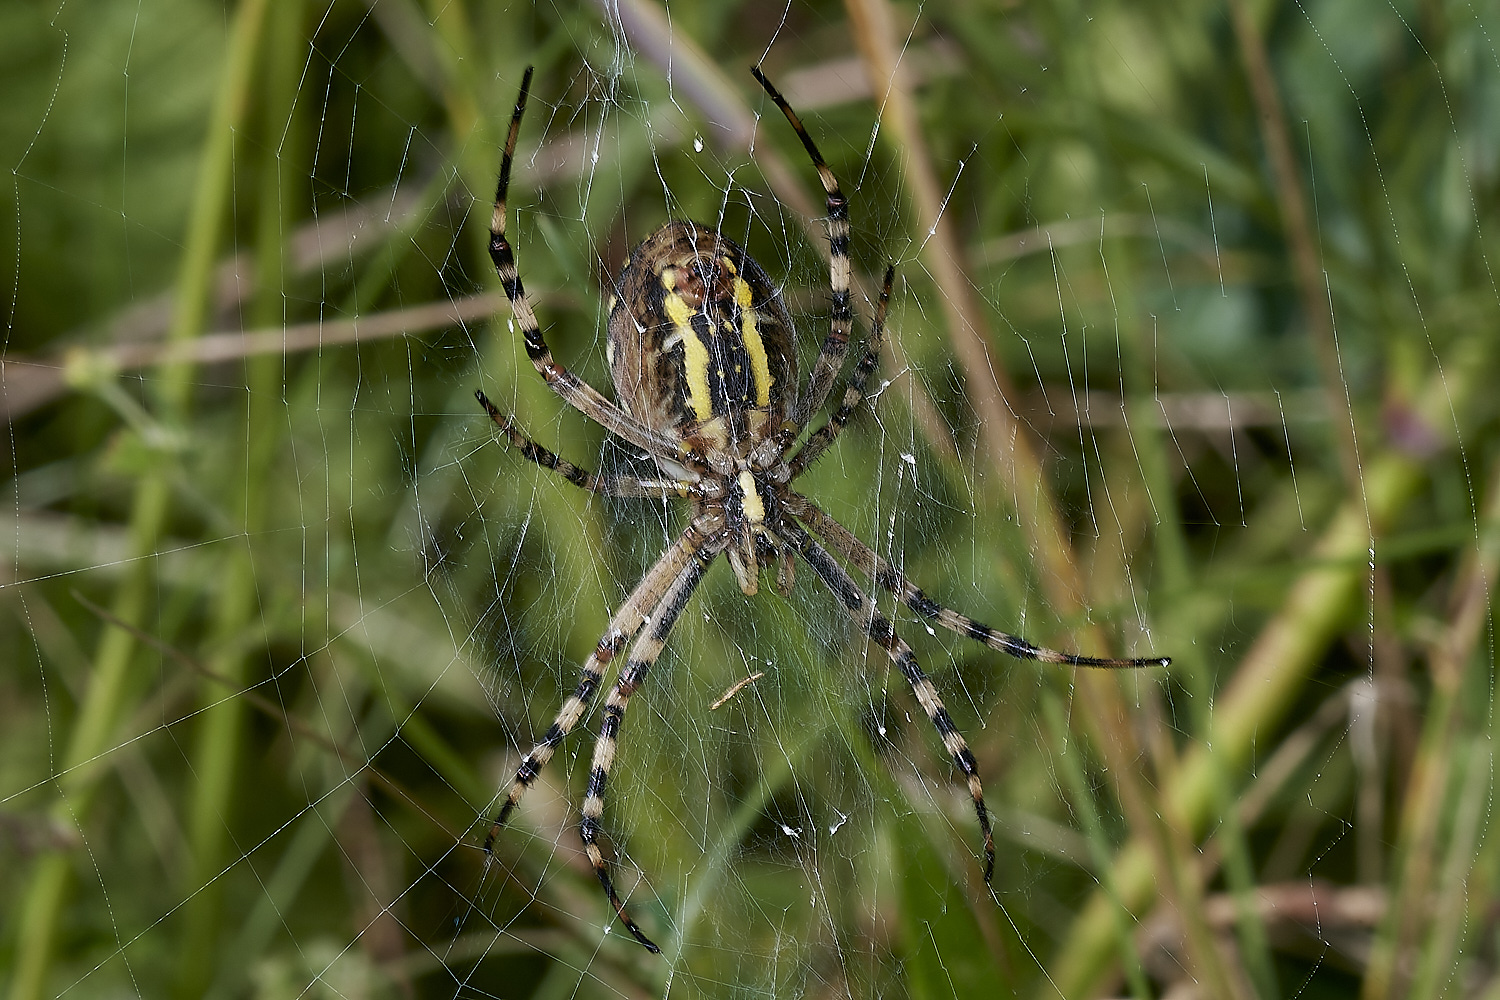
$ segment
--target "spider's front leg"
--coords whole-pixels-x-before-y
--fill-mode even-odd
[[[525,755],[517,769],[508,797],[486,835],[484,850],[490,855],[497,836],[527,790],[536,779],[559,745],[583,715],[600,685],[607,666],[670,592],[674,584],[689,567],[698,566],[703,549],[718,530],[714,517],[707,516],[696,519],[647,573],[610,621],[594,652],[585,663],[575,690],[565,702],[541,740]]]
[[[826,422],[811,435],[791,461],[791,480],[801,476],[834,442],[851,419],[856,409],[864,399],[868,381],[878,365],[894,274],[894,265],[887,266],[870,334],[866,342],[865,352],[857,364],[848,381],[839,407]]]
[[[660,954],[660,948],[644,934],[629,915],[614,886],[607,860],[597,842],[600,832],[608,774],[616,755],[619,732],[629,700],[661,653],[673,627],[715,553],[702,549],[693,560],[679,572],[650,615],[651,628],[639,636],[631,649],[628,659],[607,699],[593,757],[586,797],[583,804],[580,831],[586,853],[617,916],[638,942],[653,953]]]
[[[704,458],[682,440],[648,428],[554,359],[525,289],[517,267],[513,249],[506,235],[508,190],[520,124],[526,107],[534,67],[528,67],[525,71],[512,116],[502,157],[490,227],[489,254],[512,308],[514,318],[521,331],[527,355],[548,386],[567,403],[621,438],[657,456],[669,457],[691,469],[705,468]]]
[[[907,680],[920,704],[939,734],[945,749],[965,776],[984,840],[984,880],[989,883],[993,873],[995,857],[993,834],[975,757],[953,721],[935,687],[922,669],[909,645],[896,634],[892,625],[837,561],[802,528],[786,524],[782,530],[795,544],[806,563],[831,591],[849,617],[863,628],[870,639],[880,645]]]
[[[836,177],[824,160],[816,144],[793,109],[756,65],[750,71],[784,115],[796,133],[812,161],[824,189],[830,247],[830,282],[831,300],[830,329],[809,377],[807,397],[799,399],[791,418],[796,427],[804,426],[812,414],[820,410],[825,402],[844,360],[852,328],[853,316],[851,298],[850,228],[847,197],[843,194]]]

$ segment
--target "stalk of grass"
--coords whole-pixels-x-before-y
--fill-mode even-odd
[[[1147,756],[1134,738],[1127,716],[1128,709],[1120,693],[1121,676],[1102,671],[1085,673],[1077,682],[1087,720],[1098,730],[1095,742],[1100,748],[1132,831],[1146,847],[1160,891],[1174,911],[1184,931],[1195,981],[1210,994],[1230,1000],[1246,1000],[1244,971],[1219,949],[1204,909],[1204,882],[1197,853],[1192,846],[1192,819],[1173,809],[1176,804],[1169,797],[1152,798],[1141,764]],[[1176,771],[1171,760],[1162,754],[1155,759],[1159,787],[1170,787]]]
[[[227,41],[226,61],[205,142],[183,256],[170,341],[182,341],[201,333],[228,198],[233,133],[244,118],[266,0],[244,0],[236,11]],[[87,693],[71,733],[59,778],[61,797],[52,813],[60,823],[78,824],[87,816],[100,773],[94,762],[109,749],[117,721],[127,714],[134,684],[128,673],[135,649],[134,637],[120,628],[103,629]],[[54,936],[72,862],[70,855],[53,850],[39,859],[17,912],[16,970],[10,989],[11,1000],[37,1000],[46,989]],[[161,457],[162,466],[145,473],[136,485],[130,521],[131,552],[137,557],[136,567],[118,587],[111,609],[116,617],[132,626],[141,623],[153,585],[150,560],[143,558],[153,552],[169,507],[170,459]],[[181,428],[191,387],[190,369],[181,363],[163,366],[156,388],[164,427]]]
[[[210,642],[216,647],[208,666],[217,677],[200,680],[200,714],[188,806],[189,851],[182,875],[188,902],[176,993],[183,998],[199,997],[209,985],[219,962],[225,840],[235,825],[236,783],[247,703],[242,699],[224,697],[223,683],[241,686],[249,668],[244,632],[252,627],[261,589],[252,552],[267,523],[269,493],[260,486],[270,478],[283,440],[277,405],[282,359],[263,355],[247,359],[245,403],[238,440],[245,443],[229,479],[236,487],[228,498],[242,498],[238,516],[242,540],[229,551],[211,611]],[[259,52],[264,80],[259,87],[263,156],[256,241],[256,289],[249,315],[254,327],[269,327],[282,321],[285,234],[297,202],[293,171],[301,168],[296,142],[283,139],[298,133],[287,127],[294,110],[300,62],[301,10],[300,0],[278,0],[264,12],[264,42]]]
[[[1183,678],[1193,695],[1191,702],[1196,732],[1208,732],[1211,726],[1212,684],[1210,669],[1193,641],[1193,628],[1180,620],[1174,609],[1187,606],[1192,582],[1179,505],[1167,469],[1162,432],[1156,429],[1157,404],[1148,391],[1151,381],[1135,289],[1141,282],[1129,241],[1114,241],[1107,256],[1101,241],[1101,263],[1118,320],[1116,328],[1124,349],[1124,368],[1130,390],[1125,401],[1131,418],[1133,450],[1156,517],[1151,529],[1157,556],[1153,606],[1163,609],[1154,641],[1173,651],[1172,675]],[[1227,774],[1220,774],[1212,783],[1222,794],[1214,808],[1239,914],[1238,931],[1247,974],[1261,1000],[1273,1000],[1278,994],[1265,927],[1254,904],[1254,872]],[[1152,758],[1168,783],[1176,774],[1181,759],[1155,716],[1149,720]],[[1175,813],[1176,851],[1191,847],[1193,823]],[[1197,871],[1205,878],[1212,866],[1200,859]],[[1117,280],[1110,277],[1111,265],[1118,274]]]
[[[1460,977],[1465,956],[1460,949],[1464,938],[1463,928],[1472,916],[1469,894],[1471,887],[1470,875],[1476,865],[1476,852],[1488,802],[1486,792],[1492,778],[1493,757],[1487,734],[1463,741],[1456,754],[1455,769],[1463,774],[1448,811],[1451,815],[1451,828],[1442,870],[1435,882],[1431,905],[1435,917],[1417,955],[1417,964],[1408,996],[1420,1000],[1447,995]]]
[[[895,139],[921,227],[929,234],[924,244],[946,316],[949,337],[960,360],[995,470],[1002,476],[1039,566],[1042,585],[1055,609],[1067,619],[1081,612],[1083,593],[1079,573],[1047,477],[1023,428],[1016,425],[1003,398],[1016,392],[988,356],[984,345],[992,340],[972,293],[937,183],[895,52],[891,13],[884,0],[849,0],[846,7],[871,80],[889,81],[882,106]],[[1175,886],[1175,897],[1202,973],[1226,996],[1237,990],[1238,978],[1224,968],[1201,911],[1201,887],[1179,844],[1173,842],[1174,828],[1151,820],[1165,811],[1149,801],[1143,784],[1133,779],[1132,755],[1125,748],[1134,741],[1125,728],[1109,723],[1124,716],[1124,704],[1112,679],[1084,675],[1078,682],[1112,765],[1110,769],[1131,822],[1154,846],[1159,875]],[[1175,523],[1163,533],[1180,578],[1183,565],[1180,550],[1171,550]],[[1085,645],[1102,646],[1099,630],[1089,629]],[[1186,833],[1176,829],[1178,841]]]
[[[881,106],[915,207],[929,270],[936,282],[950,341],[962,367],[992,467],[1007,487],[1007,495],[1038,566],[1041,584],[1053,608],[1067,621],[1080,615],[1084,596],[1077,565],[1048,479],[1025,429],[1016,423],[1004,397],[1017,395],[1002,367],[995,364],[986,345],[994,340],[976,300],[928,153],[916,111],[897,56],[892,14],[885,0],[847,0],[846,9],[870,79],[886,83]],[[1086,675],[1080,680],[1094,723],[1105,730],[1101,737],[1118,764],[1132,757],[1123,747],[1132,741],[1125,730],[1106,721],[1124,716],[1124,706],[1112,681]],[[1201,930],[1193,939],[1207,942],[1206,925],[1191,902],[1199,899],[1183,869],[1171,861],[1176,855],[1158,840],[1161,873],[1178,872],[1179,900],[1186,923]],[[1147,799],[1128,765],[1111,767],[1123,804],[1138,824],[1161,811]],[[1230,981],[1210,944],[1198,949],[1201,967],[1227,990]],[[1081,631],[1082,645],[1103,648],[1103,638],[1097,627]]]
[[[988,459],[1001,482],[1034,551],[1042,585],[1055,611],[1067,621],[1079,616],[1084,598],[1073,553],[1051,487],[1027,430],[1017,424],[1005,399],[1017,397],[1006,371],[989,356],[993,335],[974,295],[963,250],[944,207],[944,198],[923,135],[919,117],[899,61],[894,25],[887,0],[845,0],[853,34],[870,79],[884,84],[882,112],[888,127],[883,132],[893,144],[915,208],[919,231],[928,234],[922,244],[925,261],[937,285],[949,340],[965,374],[965,384],[979,418]]]
[[[1312,230],[1303,189],[1302,172],[1294,157],[1277,83],[1271,69],[1260,27],[1245,0],[1228,0],[1230,18],[1255,105],[1262,140],[1273,178],[1272,188],[1293,265],[1293,272],[1302,307],[1302,315],[1315,349],[1323,385],[1331,407],[1335,449],[1347,488],[1356,489],[1360,479],[1360,461],[1354,414],[1346,387],[1346,377],[1335,338],[1334,321],[1325,275]]]
[[[481,119],[479,111],[481,105],[474,70],[479,66],[469,14],[464,3],[429,0],[428,8],[431,51],[436,54],[442,73],[442,92],[450,130],[458,149],[465,149],[478,128],[478,135],[487,135],[491,129]],[[475,190],[487,190],[486,185]]]

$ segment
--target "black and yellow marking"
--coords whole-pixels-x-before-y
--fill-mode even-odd
[[[670,222],[649,236],[630,256],[616,281],[608,333],[608,354],[617,394],[628,411],[650,428],[682,437],[714,462],[721,457],[731,462],[747,459],[761,442],[786,432],[789,408],[795,401],[797,371],[791,318],[776,289],[762,269],[733,242],[712,228],[694,223]]]
[[[690,411],[699,422],[732,417],[733,411],[753,407],[769,407],[775,378],[761,333],[762,312],[754,305],[754,290],[739,273],[731,256],[721,256],[715,261],[694,261],[687,267],[712,271],[706,282],[701,275],[692,275],[696,292],[683,289],[683,267],[674,263],[662,266],[657,273],[663,290],[662,308],[671,331],[660,346],[667,354],[680,350],[680,364]],[[721,300],[703,295],[703,286],[726,286],[730,294]],[[645,326],[657,321],[656,316],[637,317]]]

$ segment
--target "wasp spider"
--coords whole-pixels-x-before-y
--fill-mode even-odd
[[[611,401],[554,360],[523,287],[506,233],[506,200],[515,147],[533,72],[526,69],[504,148],[492,217],[489,251],[532,362],[543,379],[564,401],[654,459],[663,477],[596,476],[530,440],[480,391],[476,397],[505,437],[529,460],[594,493],[639,498],[681,497],[691,502],[691,521],[617,610],[549,729],[523,759],[485,842],[486,852],[540,771],[587,710],[604,681],[606,667],[635,639],[605,702],[579,826],[584,847],[614,911],[638,942],[654,953],[660,951],[625,911],[598,841],[607,781],[626,707],[665,645],[675,622],[716,556],[725,555],[744,594],[756,594],[763,569],[783,596],[792,590],[794,558],[800,556],[868,637],[885,650],[908,682],[968,785],[984,841],[984,876],[988,883],[994,867],[993,839],[976,761],[913,652],[857,581],[855,574],[896,595],[917,614],[1011,656],[1052,663],[1100,667],[1166,665],[1168,658],[1117,659],[1079,656],[1037,647],[1022,638],[994,630],[932,600],[889,563],[791,485],[829,448],[858,408],[878,360],[894,272],[888,267],[867,343],[844,388],[838,407],[796,448],[801,430],[823,409],[845,360],[852,326],[848,201],[795,112],[757,67],[751,71],[794,129],[816,168],[825,194],[830,244],[831,322],[805,389],[798,382],[793,320],[764,270],[738,246],[708,225],[669,221],[635,248],[616,281],[608,319],[608,358],[619,403]]]

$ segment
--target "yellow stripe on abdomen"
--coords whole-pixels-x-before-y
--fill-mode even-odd
[[[770,372],[768,357],[758,327],[758,313],[753,304],[752,288],[742,277],[736,276],[734,280],[735,303],[740,307],[741,315],[742,338],[746,352],[749,356],[756,389],[756,405],[768,407],[773,377]]]
[[[697,419],[706,420],[714,415],[708,379],[710,356],[708,349],[692,326],[691,319],[695,312],[667,281],[664,274],[663,284],[667,286],[667,293],[664,297],[664,307],[674,330],[675,338],[680,340],[684,347],[683,366],[688,388],[689,400]]]

